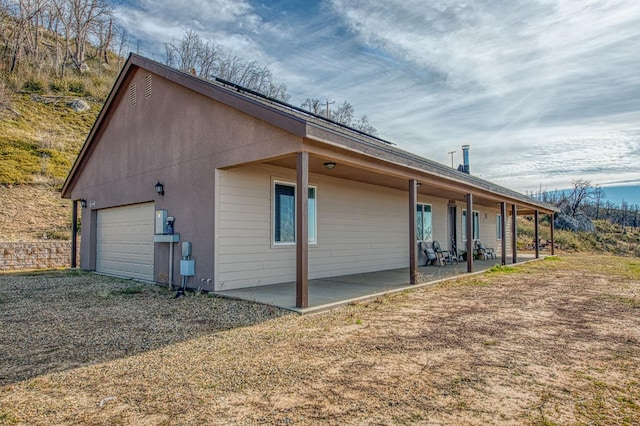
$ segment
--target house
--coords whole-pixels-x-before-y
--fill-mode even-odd
[[[191,242],[191,273],[187,285],[213,291],[296,281],[296,305],[306,307],[308,279],[410,267],[408,281],[415,282],[418,261],[417,242],[436,239],[446,248],[454,244],[461,250],[469,250],[474,239],[496,248],[504,263],[509,256],[516,262],[515,215],[551,215],[555,208],[508,189],[410,153],[391,144],[224,81],[209,82],[132,53],[123,68],[64,185],[61,196],[73,200],[75,230],[79,203],[82,207],[81,269],[157,283],[175,283],[179,281],[183,242]],[[174,218],[173,233],[166,226],[166,217]],[[474,262],[469,255],[468,271]]]

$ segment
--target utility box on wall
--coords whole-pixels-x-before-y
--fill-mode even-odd
[[[156,210],[155,215],[155,234],[159,235],[166,234],[166,227],[168,214],[166,209],[159,209],[161,210]]]
[[[195,274],[195,261],[193,260],[181,260],[180,263],[180,275],[185,276],[194,276]]]

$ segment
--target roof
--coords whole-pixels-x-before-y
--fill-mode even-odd
[[[326,139],[323,140],[314,135],[319,130],[341,137],[331,142],[340,145],[340,139],[349,141],[350,146],[345,148],[360,147],[370,154],[387,159],[406,168],[438,176],[456,184],[484,191],[522,203],[528,208],[549,212],[558,211],[555,207],[512,190],[401,149],[389,141],[370,135],[294,106],[227,81],[218,78],[214,81],[206,80],[188,73],[182,72],[166,65],[132,53],[123,67],[78,156],[62,188],[62,196],[70,199],[70,189],[78,174],[84,161],[88,158],[96,141],[97,134],[106,121],[113,102],[128,74],[136,69],[141,68],[258,118],[276,125],[299,136],[325,143],[330,143]]]

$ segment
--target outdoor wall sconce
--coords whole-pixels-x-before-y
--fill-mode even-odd
[[[79,201],[82,208],[86,208],[87,206],[87,201],[84,199],[80,199]]]
[[[334,162],[325,162],[324,165],[325,168],[329,170],[332,170],[336,167],[336,163]]]
[[[155,189],[158,195],[164,195],[164,185],[160,182],[159,182],[155,185]]]
[[[419,188],[423,185],[419,182],[417,182],[416,186],[417,184],[417,188]]]

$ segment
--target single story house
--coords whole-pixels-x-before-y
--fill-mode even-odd
[[[553,214],[554,208],[524,195],[403,150],[390,143],[224,81],[208,81],[134,54],[128,58],[63,187],[62,197],[73,200],[74,252],[79,203],[82,207],[80,265],[82,269],[158,283],[177,283],[183,271],[189,287],[217,291],[295,281],[297,307],[306,307],[308,279],[409,267],[408,282],[415,283],[420,255],[416,247],[421,240],[438,240],[445,249],[455,245],[459,251],[471,250],[474,239],[495,247],[504,264],[509,255],[516,262],[515,215],[534,215],[537,224],[539,214]],[[181,264],[183,242],[191,242],[191,251],[183,259],[195,262]],[[474,260],[468,255],[469,272]],[[169,228],[167,218],[175,219]]]

